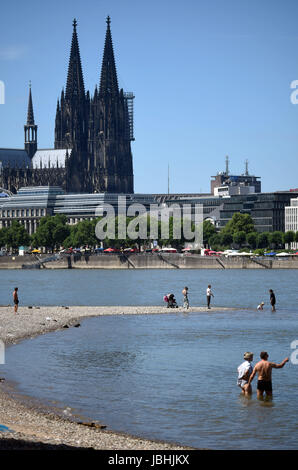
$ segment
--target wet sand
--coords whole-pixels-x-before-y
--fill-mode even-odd
[[[0,383],[0,450],[9,449],[42,449],[47,450],[72,449],[121,450],[178,450],[191,448],[164,442],[148,440],[100,428],[102,423],[95,423],[94,427],[87,426],[63,417],[57,411],[48,409],[17,394],[12,384],[8,384],[5,380]],[[142,307],[131,306],[86,307],[80,306],[72,307],[62,306],[40,307],[36,306],[28,307],[19,307],[18,314],[14,313],[13,306],[0,306],[0,338],[6,346],[13,345],[24,339],[69,327],[75,327],[83,318],[105,315],[128,315],[165,314],[169,315],[176,313],[206,312],[207,307],[192,307],[187,310],[181,308],[169,309],[165,307],[154,306]],[[215,307],[207,312],[209,312],[234,310],[230,308]],[[13,432],[1,432],[1,425],[8,428]],[[1,371],[0,377],[5,377]]]

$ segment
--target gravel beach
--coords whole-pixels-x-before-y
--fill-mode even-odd
[[[99,422],[94,424],[88,423],[81,424],[68,420],[52,410],[37,406],[28,400],[19,397],[11,384],[7,384],[5,380],[0,382],[0,450],[9,449],[30,449],[59,450],[74,449],[125,450],[178,450],[191,448],[168,443],[147,440],[108,430],[102,429]],[[192,307],[186,311],[182,308],[172,309],[156,306],[141,307],[119,306],[97,307],[71,306],[51,306],[47,307],[29,306],[20,307],[16,315],[13,310],[13,306],[0,306],[0,339],[7,346],[15,344],[22,340],[67,327],[74,327],[84,318],[105,315],[125,315],[166,314],[170,315],[174,313],[207,311],[206,307]],[[213,311],[224,311],[233,309],[216,307]],[[11,432],[1,432],[3,426],[7,427]],[[0,378],[3,376],[0,364]]]

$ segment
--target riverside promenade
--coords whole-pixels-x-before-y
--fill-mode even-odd
[[[34,255],[16,256],[6,256],[0,257],[0,269],[106,269],[298,269],[298,256],[280,257],[234,256],[227,257],[207,256],[203,256],[196,254],[164,253],[142,253],[132,254],[112,253],[110,254],[99,254],[83,255],[79,254],[71,255],[51,255],[47,254],[35,256]]]

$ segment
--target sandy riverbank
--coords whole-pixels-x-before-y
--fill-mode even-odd
[[[111,450],[171,450],[190,449],[174,444],[151,441],[98,428],[90,427],[67,420],[51,410],[37,408],[28,401],[17,397],[12,388],[4,382],[0,382],[0,425],[8,427],[12,432],[0,432],[0,449],[68,449],[87,448]],[[24,339],[68,327],[75,327],[84,318],[104,315],[151,314],[169,314],[181,312],[190,312],[206,311],[206,307],[192,307],[187,311],[181,308],[177,309],[169,309],[157,306],[139,307],[118,306],[100,307],[40,307],[36,306],[28,307],[20,307],[17,315],[14,314],[12,306],[1,306],[0,311],[0,338],[7,347]],[[214,307],[213,311],[219,311],[232,310],[227,308]],[[4,377],[1,371],[0,377]]]

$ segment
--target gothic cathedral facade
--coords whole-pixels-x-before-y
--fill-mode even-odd
[[[98,192],[123,193],[134,193],[134,188],[131,143],[134,139],[133,130],[133,93],[124,93],[123,88],[119,90],[110,25],[110,18],[108,17],[99,88],[96,87],[93,96],[85,89],[77,32],[77,21],[73,21],[73,31],[66,87],[57,103],[55,126],[55,138],[54,149],[37,149],[37,126],[34,120],[31,86],[29,92],[27,123],[24,127],[25,135],[25,148],[22,156],[11,149],[11,157],[8,148],[0,168],[0,187],[14,192],[22,186],[60,186],[67,192],[93,193]],[[4,157],[6,149],[0,149]]]

